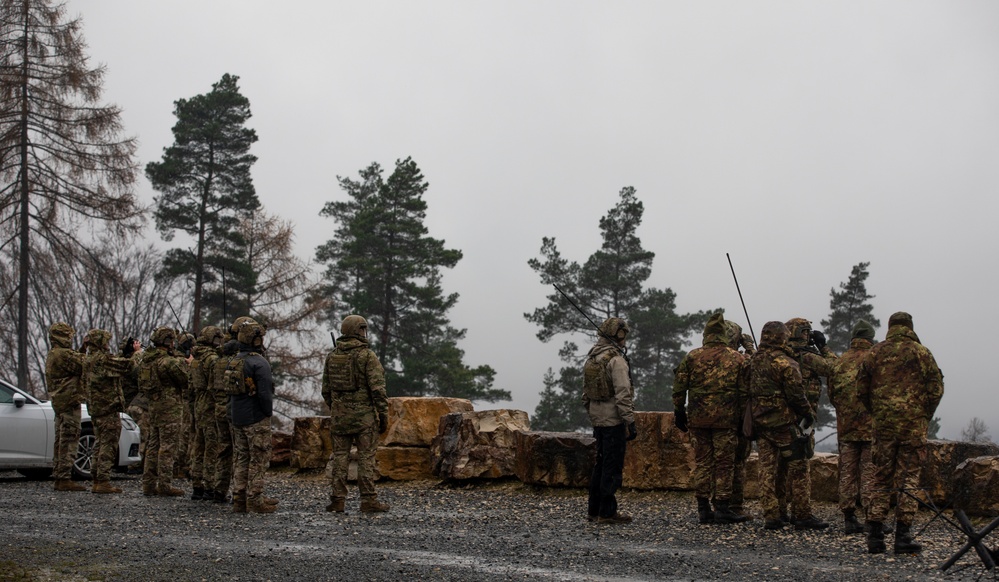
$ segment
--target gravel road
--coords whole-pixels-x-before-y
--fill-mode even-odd
[[[925,545],[922,556],[894,557],[891,552],[878,556],[866,555],[863,536],[844,536],[837,508],[830,504],[817,504],[817,514],[834,525],[824,532],[764,532],[761,520],[726,526],[697,525],[690,493],[624,491],[619,498],[623,511],[636,517],[630,525],[599,525],[586,522],[584,490],[538,489],[511,480],[451,486],[432,481],[380,483],[380,498],[393,506],[388,514],[360,515],[355,489],[345,514],[326,513],[327,483],[321,472],[298,474],[286,469],[269,472],[267,494],[282,500],[276,514],[232,514],[227,506],[178,498],[143,498],[137,477],[118,477],[114,482],[124,494],[54,493],[51,481],[29,481],[12,472],[0,472],[0,580],[255,580],[550,580],[554,581],[735,580],[992,580],[972,550],[945,574],[938,567],[964,543],[960,534],[936,520],[917,538]],[[931,515],[923,513],[916,528],[922,527]],[[755,502],[748,509],[759,515]]]

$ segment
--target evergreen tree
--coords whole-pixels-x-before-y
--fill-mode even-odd
[[[706,312],[682,315],[675,314],[675,294],[669,289],[642,288],[650,275],[654,253],[644,249],[637,234],[645,209],[632,187],[624,187],[619,194],[619,201],[599,222],[603,242],[600,248],[582,265],[563,258],[553,238],[542,238],[541,258],[530,259],[527,264],[539,275],[543,286],[559,286],[586,314],[581,313],[555,289],[547,296],[548,304],[524,315],[527,320],[540,326],[536,336],[545,343],[558,334],[585,334],[591,342],[595,335],[594,327],[609,317],[622,317],[633,327],[628,342],[632,377],[636,390],[636,406],[671,411],[672,370],[684,355],[683,347],[689,344],[688,336],[703,326],[708,316]],[[580,352],[576,344],[566,340],[558,355],[565,365],[558,374],[547,373],[541,402],[535,411],[532,426],[544,430],[581,429],[588,424],[580,403],[581,391],[580,369],[586,352]]]
[[[430,237],[424,223],[427,205],[423,197],[429,186],[415,162],[409,158],[397,162],[387,181],[379,164],[375,163],[360,171],[360,180],[338,177],[339,184],[348,196],[347,200],[327,202],[320,214],[338,222],[334,238],[317,248],[316,260],[327,265],[324,275],[329,295],[334,298],[335,310],[328,311],[328,318],[337,328],[342,317],[354,312],[368,319],[370,343],[386,370],[387,390],[390,396],[415,395],[441,395],[493,402],[510,398],[510,392],[493,388],[494,370],[488,366],[470,367],[463,363],[464,352],[457,347],[467,330],[451,327],[447,313],[458,301],[458,293],[445,294],[441,285],[441,269],[454,267],[462,257],[461,251],[444,247],[444,241]]]
[[[873,306],[867,302],[875,296],[867,293],[865,282],[869,275],[867,270],[870,262],[861,262],[853,267],[850,277],[846,283],[840,283],[840,291],[831,288],[830,313],[829,319],[821,321],[828,345],[834,352],[841,353],[848,349],[851,341],[851,332],[854,326],[859,320],[864,319],[876,329],[880,326],[880,321],[873,316]]]
[[[247,265],[244,251],[247,244],[240,231],[240,221],[260,206],[249,172],[257,157],[249,153],[250,147],[258,139],[255,131],[244,126],[251,116],[249,100],[240,93],[237,76],[225,74],[209,93],[176,101],[174,111],[177,121],[173,128],[174,144],[165,150],[161,161],[147,164],[146,175],[160,195],[156,197],[154,215],[157,229],[165,240],[172,241],[176,230],[185,233],[193,239],[193,247],[171,249],[167,254],[164,267],[169,274],[189,276],[194,282],[192,331],[201,330],[206,285],[219,286],[222,270],[227,273],[229,287],[245,295],[253,293],[256,276]]]
[[[16,322],[17,384],[29,390],[28,360],[30,295],[36,278],[47,271],[35,268],[34,260],[43,258],[67,266],[89,257],[87,248],[78,244],[80,226],[96,227],[119,237],[139,229],[141,213],[132,191],[137,169],[134,161],[135,139],[121,137],[120,108],[100,104],[105,68],[89,68],[80,19],[67,20],[64,4],[53,6],[49,0],[0,0],[0,251],[16,256],[17,271],[9,273],[17,300],[15,310],[7,297],[3,304],[4,318]]]

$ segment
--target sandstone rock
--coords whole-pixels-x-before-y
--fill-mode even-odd
[[[968,459],[958,465],[953,475],[954,508],[964,510],[969,516],[999,516],[999,456],[983,456]]]
[[[811,498],[816,501],[837,502],[839,498],[838,487],[838,455],[830,453],[816,453],[809,461],[809,469],[811,484]]]
[[[433,477],[431,470],[431,457],[429,447],[387,447],[383,446],[378,448],[376,455],[380,477],[395,480],[410,480],[429,479]]]
[[[514,436],[516,446],[515,463],[515,473],[519,480],[526,484],[550,486],[587,487],[592,469],[595,462],[595,439],[589,434],[573,432],[537,432],[517,431]]]
[[[440,417],[446,414],[457,412],[472,412],[473,408],[471,401],[464,399],[436,397],[393,397],[388,399],[389,409],[389,429],[380,437],[379,446],[398,446],[429,447],[438,430]]]
[[[281,431],[272,431],[272,449],[270,462],[270,466],[284,466],[289,465],[291,457],[291,449],[292,433]]]
[[[641,489],[674,489],[685,490],[690,488],[690,473],[694,466],[693,450],[687,434],[676,429],[673,412],[636,412],[635,416],[638,433],[637,439],[629,442],[626,452],[623,479],[623,486]]]
[[[294,429],[291,441],[290,467],[297,469],[311,469],[325,467],[332,449],[330,431],[330,416],[313,416],[311,417],[299,417],[294,419]]]
[[[760,495],[759,470],[759,459],[758,452],[754,450],[750,454],[746,462],[746,479],[744,487],[744,499],[758,499]]]
[[[431,465],[433,474],[444,479],[497,478],[515,475],[514,465],[515,451],[514,434],[519,430],[530,430],[528,414],[524,411],[502,409],[474,412],[452,413],[441,416],[438,433],[431,444]]]
[[[999,456],[999,445],[992,443],[976,443],[952,441],[930,440],[928,444],[928,458],[921,475],[921,487],[926,487],[934,503],[941,506],[953,498],[955,491],[952,481],[956,468],[966,460],[984,456]]]

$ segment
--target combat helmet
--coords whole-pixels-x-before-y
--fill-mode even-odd
[[[73,338],[75,335],[75,330],[68,324],[64,322],[56,322],[49,327],[49,337],[51,345],[62,347],[71,347]]]
[[[172,328],[164,326],[156,329],[152,334],[150,339],[152,344],[156,346],[171,347],[176,339],[176,331]]]
[[[812,326],[809,320],[800,317],[791,319],[785,323],[789,333],[788,342],[794,345],[801,346],[808,345],[811,341],[811,336]]]
[[[224,338],[224,334],[220,328],[216,326],[207,326],[202,329],[198,339],[198,344],[208,346],[220,346]]]
[[[362,316],[353,314],[345,317],[341,324],[340,331],[342,337],[349,337],[363,339],[367,339],[367,321]]]
[[[241,343],[257,348],[262,347],[265,330],[260,324],[250,318],[246,318],[241,324],[236,332],[237,340]]]
[[[89,346],[98,351],[107,351],[111,336],[111,332],[104,330],[95,328],[88,331],[85,337],[85,340]]]
[[[603,322],[598,329],[599,335],[608,339],[619,342],[624,340],[630,332],[630,327],[624,319],[616,317],[610,317]]]

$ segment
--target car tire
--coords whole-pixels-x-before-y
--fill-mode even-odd
[[[16,471],[30,480],[44,480],[48,478],[52,475],[53,469],[51,468],[21,468]]]
[[[96,439],[92,426],[84,425],[81,429],[78,448],[77,457],[73,464],[72,471],[74,477],[78,479],[89,480],[92,478],[92,469],[93,455],[95,451]]]

